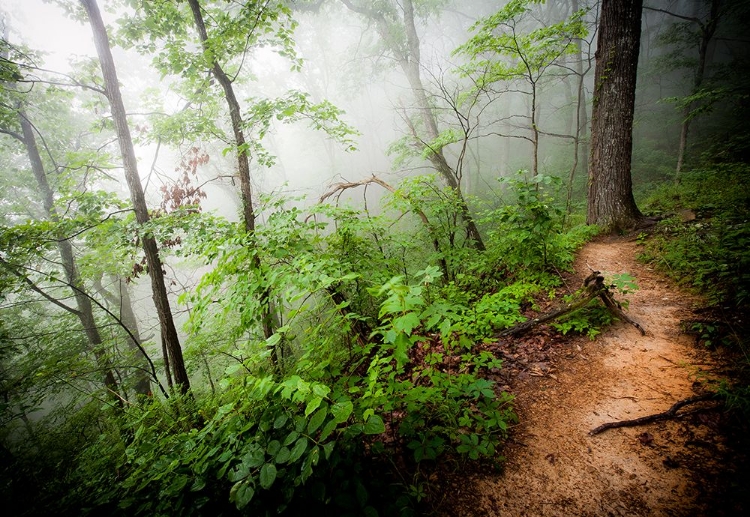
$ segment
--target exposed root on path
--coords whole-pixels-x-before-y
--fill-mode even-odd
[[[649,415],[638,418],[605,423],[591,430],[589,434],[593,436],[610,429],[640,426],[659,421],[678,417],[677,411],[686,406],[705,401],[712,400],[716,400],[717,397],[715,393],[707,393],[705,394],[687,398],[679,401],[674,404],[666,411],[659,413]]]

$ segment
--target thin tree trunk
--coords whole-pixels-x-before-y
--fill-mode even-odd
[[[165,374],[167,382],[167,385],[170,391],[173,389],[174,382],[171,374],[170,359],[170,354],[164,338],[164,333],[162,332],[160,336],[161,347],[162,351],[162,356],[165,370]]]
[[[148,360],[143,351],[142,345],[143,341],[140,335],[138,321],[135,314],[127,285],[121,277],[116,276],[118,294],[116,295],[103,287],[101,283],[101,277],[95,279],[94,286],[98,293],[102,296],[117,309],[121,322],[131,332],[127,343],[136,363],[135,384],[134,389],[137,394],[151,396],[151,382],[148,367]]]
[[[131,136],[107,33],[96,0],[80,0],[87,12],[94,37],[94,41],[97,51],[122,157],[124,169],[137,222],[142,225],[148,222],[150,218],[138,172],[136,158]],[[141,239],[151,280],[153,299],[159,319],[165,345],[171,357],[175,383],[183,395],[190,391],[189,379],[185,367],[179,340],[170,307],[164,276],[156,242],[152,236],[142,235]]]
[[[532,81],[531,111],[530,115],[531,121],[531,126],[533,137],[532,141],[533,147],[532,176],[535,177],[538,175],[538,165],[539,143],[539,131],[537,121],[537,86],[536,82]],[[537,191],[539,187],[539,183],[536,183]]]
[[[200,6],[198,0],[188,0],[196,27],[205,55],[210,57],[211,72],[223,89],[229,111],[236,147],[238,170],[243,208],[243,218],[246,230],[251,237],[255,246],[255,218],[252,197],[252,190],[249,159],[246,147],[246,140],[243,130],[244,122],[242,118],[240,105],[236,97],[231,80],[208,48],[208,36]],[[261,307],[261,323],[265,339],[271,338],[278,326],[271,298],[270,286],[263,289],[259,302]],[[252,258],[252,265],[260,275],[261,271],[261,264],[259,254],[255,253]],[[272,354],[272,361],[277,362],[276,354]],[[281,347],[276,348],[280,351]]]
[[[595,88],[592,121],[591,154],[589,177],[587,223],[600,225],[606,233],[631,229],[642,216],[635,203],[632,191],[631,167],[633,119],[641,21],[642,0],[602,0],[596,59]]]
[[[378,32],[384,43],[389,46],[408,81],[416,102],[417,108],[425,128],[425,140],[414,135],[421,145],[427,147],[429,142],[436,140],[440,134],[435,116],[426,94],[421,78],[421,66],[420,43],[416,30],[414,19],[414,9],[412,0],[404,0],[402,4],[404,28],[407,39],[407,50],[404,54],[393,42],[390,28],[383,14],[368,8],[355,6],[350,0],[342,0],[343,4],[351,10],[366,16],[375,21]],[[466,226],[467,235],[474,248],[481,251],[485,250],[485,246],[462,193],[456,173],[446,160],[443,149],[429,149],[428,159],[432,165],[440,174],[448,186],[455,192],[459,206],[459,212]]]
[[[575,176],[580,162],[585,171],[587,168],[588,146],[586,142],[586,134],[587,119],[585,89],[585,78],[586,74],[590,68],[590,64],[586,71],[584,71],[583,64],[582,41],[580,38],[576,38],[575,68],[577,79],[576,113],[575,122],[575,134],[573,164],[570,171],[568,180],[566,202],[566,213],[570,214],[572,210],[572,195]],[[579,9],[579,4],[578,0],[572,0],[572,11],[576,13]]]
[[[699,59],[698,66],[695,72],[691,95],[697,94],[701,87],[704,79],[709,45],[717,27],[719,15],[720,0],[712,0],[709,19],[705,24],[701,24],[701,40],[699,46]],[[678,155],[675,176],[675,181],[679,182],[680,176],[684,163],[684,158],[687,146],[689,130],[691,121],[691,115],[695,103],[691,103],[684,108],[678,151]]]
[[[76,287],[73,291],[78,311],[76,314],[85,332],[90,349],[94,355],[98,366],[104,371],[104,384],[108,390],[111,390],[113,395],[119,395],[118,386],[106,354],[102,348],[102,339],[95,321],[92,304],[89,298],[83,291],[84,287],[77,269],[71,242],[59,234],[57,244],[66,280],[69,285]],[[36,141],[34,130],[23,109],[19,108],[18,113],[19,122],[22,130],[23,140],[31,165],[31,169],[43,198],[43,205],[46,216],[53,222],[60,221],[55,209],[53,192],[49,185]]]

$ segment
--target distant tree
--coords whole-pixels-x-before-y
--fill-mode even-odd
[[[293,90],[278,98],[270,99],[255,97],[243,100],[240,83],[247,80],[247,71],[254,49],[269,48],[288,59],[294,70],[299,70],[301,63],[295,52],[293,34],[296,23],[282,1],[250,2],[232,4],[213,0],[189,0],[183,3],[167,2],[142,3],[135,12],[120,19],[119,42],[153,58],[154,65],[162,74],[180,78],[173,86],[189,101],[179,113],[152,121],[159,140],[174,144],[186,139],[219,138],[229,145],[225,150],[235,157],[236,169],[242,206],[241,220],[245,235],[245,245],[250,251],[244,277],[250,279],[251,292],[245,291],[243,296],[248,302],[242,310],[244,316],[237,330],[244,333],[259,324],[265,339],[270,339],[279,327],[278,300],[268,273],[256,227],[256,195],[253,191],[252,162],[261,167],[273,165],[275,158],[264,147],[262,142],[274,121],[290,122],[305,119],[315,128],[351,147],[350,136],[356,133],[338,119],[342,112],[326,101],[314,104],[306,93]],[[275,361],[282,348],[278,345],[270,357]],[[231,134],[225,134],[223,121],[227,119]],[[227,108],[222,117],[221,103]]]
[[[2,108],[0,108],[0,133],[10,136],[23,145],[42,205],[42,217],[54,224],[60,223],[60,218],[54,200],[54,192],[47,178],[47,172],[37,141],[36,130],[24,107],[25,96],[16,91],[16,85],[12,82],[4,82],[0,83],[0,93],[2,97]],[[104,374],[104,384],[111,394],[120,397],[119,389],[109,359],[102,346],[103,341],[96,322],[91,298],[80,276],[71,240],[58,229],[56,243],[66,283],[72,292],[76,307],[71,307],[59,301],[58,305],[77,317],[82,326],[88,342],[89,349],[95,357],[98,366]],[[9,58],[10,45],[7,41],[7,26],[0,51],[0,57],[6,70],[15,72],[1,75],[17,80],[23,79],[23,75]],[[18,269],[7,256],[1,259],[3,267],[11,269],[12,273],[33,289],[42,291],[30,281],[23,270]]]
[[[136,157],[110,46],[109,39],[96,0],[80,0],[87,13],[94,37],[94,41],[103,75],[107,98],[109,102],[122,157],[124,169],[137,222],[143,226],[150,218],[138,172]],[[182,393],[189,393],[190,385],[177,332],[171,311],[164,277],[163,268],[155,238],[145,232],[140,238],[145,254],[149,275],[151,279],[153,297],[161,327],[161,337],[167,350],[175,382]]]
[[[528,96],[529,107],[528,126],[530,135],[521,137],[532,143],[532,175],[538,175],[539,147],[541,130],[538,117],[540,83],[550,69],[559,63],[563,55],[575,53],[579,48],[574,41],[586,36],[587,30],[582,20],[585,11],[577,10],[567,19],[558,23],[530,28],[533,4],[538,4],[540,0],[513,0],[492,15],[477,22],[473,28],[477,33],[455,52],[468,56],[470,61],[463,69],[464,73],[473,78],[477,88],[490,89],[494,83],[521,83],[521,91]]]
[[[602,0],[597,47],[591,134],[591,154],[589,166],[589,177],[587,223],[600,225],[607,232],[621,231],[633,227],[642,216],[633,197],[631,172],[632,132],[638,58],[640,39],[642,0]]]
[[[669,10],[651,7],[643,7],[649,10],[664,13],[684,22],[673,25],[665,39],[678,41],[684,44],[687,39],[693,53],[697,42],[697,62],[693,63],[693,71],[692,83],[688,97],[679,100],[678,105],[682,110],[682,119],[675,176],[675,180],[679,181],[685,158],[691,122],[697,115],[708,110],[712,102],[716,102],[721,97],[703,90],[704,82],[709,61],[709,46],[713,39],[721,18],[727,14],[729,9],[727,5],[731,3],[720,0],[709,0],[708,11],[704,18],[683,14]],[[686,59],[672,59],[671,61],[684,65]],[[681,48],[676,51],[681,54],[685,49]]]
[[[444,149],[447,143],[439,128],[438,121],[422,78],[422,66],[420,41],[415,22],[415,2],[408,0],[397,2],[365,2],[353,0],[340,0],[348,9],[361,15],[373,23],[385,49],[395,60],[407,79],[415,100],[420,126],[407,119],[413,144],[417,146],[445,182],[455,193],[458,200],[459,213],[464,222],[469,240],[473,246],[480,250],[486,249],[484,243],[464,197],[459,175],[446,158]],[[416,7],[424,7],[424,3],[418,3]]]

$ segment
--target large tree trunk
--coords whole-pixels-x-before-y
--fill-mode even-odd
[[[589,170],[588,204],[587,223],[600,225],[604,231],[613,232],[632,228],[642,216],[635,203],[632,191],[631,166],[632,144],[632,131],[638,58],[640,39],[642,0],[602,0],[596,58],[595,86],[592,119],[591,154]]]
[[[89,345],[98,365],[104,372],[104,383],[107,389],[119,398],[118,387],[107,356],[102,347],[102,339],[95,321],[90,297],[84,291],[84,287],[77,270],[74,253],[70,241],[60,235],[57,245],[67,282],[72,288],[78,311],[76,314],[80,321],[86,335]],[[38,148],[33,128],[23,110],[19,108],[18,113],[19,122],[22,130],[23,140],[30,162],[32,171],[43,199],[43,205],[46,216],[52,221],[60,220],[55,210],[53,192],[48,183],[42,160]]]
[[[150,220],[143,190],[137,168],[137,162],[123,102],[107,33],[96,0],[80,0],[88,15],[98,55],[122,157],[124,169],[137,222],[142,225]],[[189,380],[185,367],[179,340],[171,311],[161,263],[155,238],[144,234],[141,239],[151,280],[153,298],[162,330],[162,334],[171,359],[175,382],[183,394],[188,393],[190,388]]]
[[[223,89],[229,111],[231,123],[235,139],[238,169],[243,207],[243,218],[246,230],[253,238],[254,244],[255,220],[252,197],[252,191],[249,160],[245,144],[245,138],[243,130],[244,122],[241,115],[241,108],[233,89],[232,81],[215,58],[208,47],[208,36],[200,6],[198,0],[188,0],[194,20],[205,54],[210,57],[211,72]],[[272,302],[270,288],[266,287],[261,295],[260,304],[262,313],[261,320],[264,335],[266,339],[270,338],[278,327]],[[260,273],[261,267],[259,253],[254,253],[252,266]]]

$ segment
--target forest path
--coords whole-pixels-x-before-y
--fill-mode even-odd
[[[643,337],[636,328],[618,321],[593,341],[583,337],[568,343],[543,375],[536,369],[512,383],[520,421],[504,454],[508,459],[502,474],[474,475],[455,491],[449,514],[465,516],[661,516],[716,515],[711,505],[706,469],[719,471],[723,442],[709,422],[677,420],[659,422],[645,426],[609,430],[592,437],[588,431],[605,422],[630,419],[665,411],[677,401],[694,395],[701,389],[698,381],[712,369],[706,352],[695,347],[694,338],[680,332],[680,319],[689,319],[698,301],[654,272],[649,266],[637,262],[638,246],[633,238],[613,237],[590,242],[580,251],[575,264],[575,276],[567,281],[574,290],[594,268],[608,277],[626,272],[634,277],[639,289],[625,297],[630,303],[627,313],[648,331]]]

